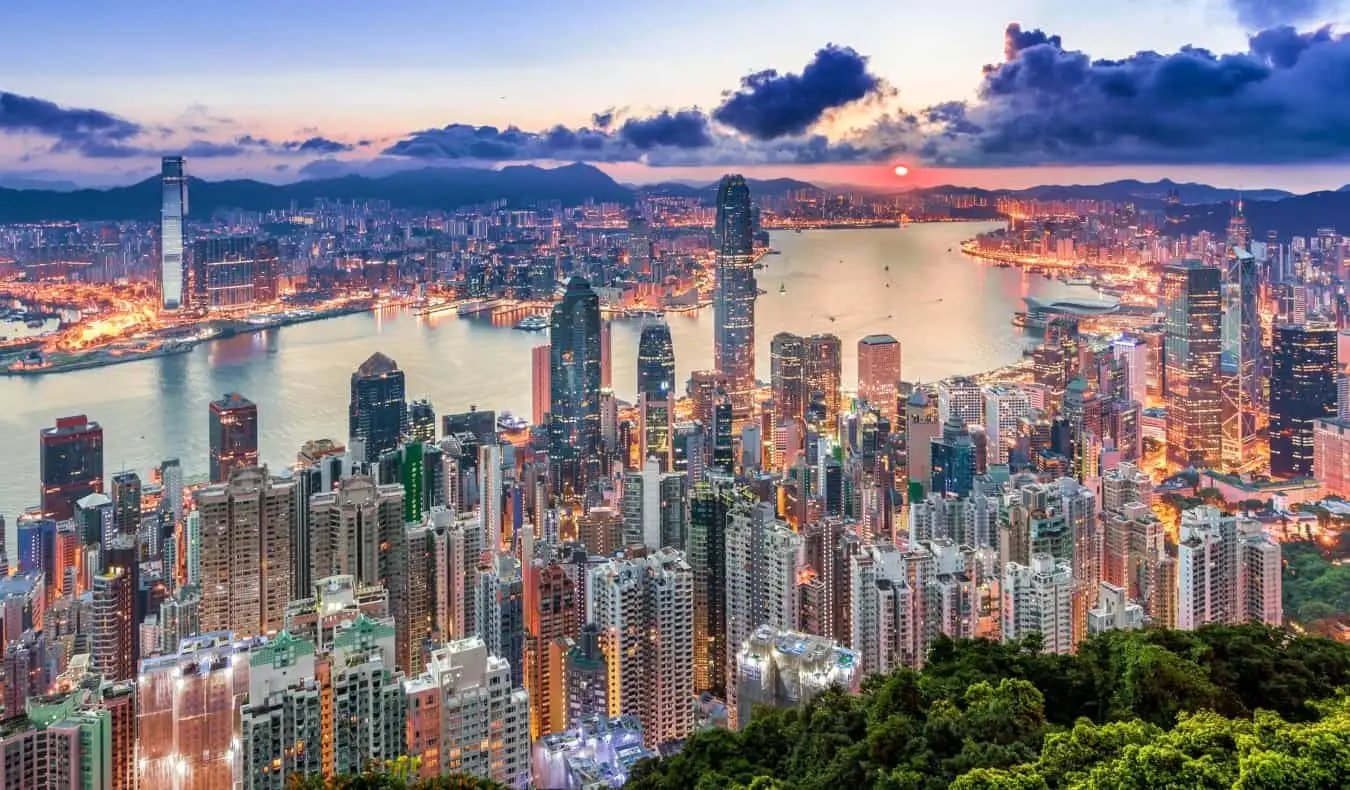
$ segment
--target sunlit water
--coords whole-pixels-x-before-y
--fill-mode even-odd
[[[466,410],[469,405],[530,415],[530,349],[548,336],[463,320],[450,313],[424,318],[410,312],[359,314],[205,344],[190,353],[91,370],[30,378],[0,378],[0,513],[7,514],[12,534],[14,515],[39,501],[38,434],[59,416],[83,412],[104,426],[106,474],[125,467],[145,474],[163,458],[179,457],[189,477],[204,474],[208,463],[207,404],[227,392],[239,391],[259,404],[261,455],[271,465],[289,465],[304,441],[325,436],[346,442],[350,373],[374,351],[385,351],[406,371],[410,397],[428,397],[438,412]],[[769,378],[769,342],[776,332],[835,333],[844,342],[843,379],[846,389],[856,386],[856,342],[869,333],[891,333],[903,343],[903,378],[924,381],[1002,366],[1019,360],[1028,340],[1009,323],[1025,295],[1064,295],[1078,290],[1013,268],[998,268],[961,256],[958,244],[988,224],[926,224],[897,229],[816,231],[773,234],[773,245],[783,253],[762,258],[767,267],[757,273],[764,294],[757,302],[756,362],[760,379]],[[712,309],[670,317],[679,381],[712,364]],[[616,322],[613,331],[613,383],[619,398],[632,399],[636,388],[636,348],[641,322]]]

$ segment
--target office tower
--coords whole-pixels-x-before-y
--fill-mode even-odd
[[[638,346],[637,375],[637,391],[639,395],[645,394],[657,400],[671,400],[675,391],[675,358],[669,326],[663,320],[645,325],[642,329]]]
[[[1262,397],[1262,330],[1259,312],[1259,287],[1256,260],[1245,246],[1231,245],[1224,261],[1221,367],[1223,404],[1221,449],[1224,466],[1230,469],[1240,469],[1251,459]]]
[[[507,660],[511,668],[511,682],[519,687],[525,681],[522,660],[524,648],[524,624],[523,573],[520,561],[513,555],[500,552],[483,558],[477,572],[475,612],[476,633],[484,642],[491,653]]]
[[[983,425],[985,414],[984,394],[982,388],[972,379],[964,377],[957,377],[939,382],[937,389],[938,394],[937,415],[938,421],[942,424],[948,423],[954,415],[967,425]]]
[[[261,243],[252,236],[219,236],[200,240],[193,244],[189,274],[189,303],[195,308],[205,311],[241,311],[260,303],[274,301],[276,297],[278,263],[275,245],[271,243]]]
[[[673,463],[673,448],[672,443],[674,408],[674,400],[661,399],[646,392],[638,394],[640,427],[639,446],[639,457],[644,464],[647,460],[655,460],[660,469],[669,471]]]
[[[291,775],[317,776],[325,773],[325,736],[331,745],[332,726],[324,715],[327,673],[320,673],[314,644],[284,631],[267,644],[252,650],[249,656],[248,701],[240,711],[243,778],[245,790],[284,790]]]
[[[761,625],[740,647],[737,659],[738,673],[736,683],[737,719],[744,727],[754,707],[792,708],[806,703],[821,693],[833,687],[856,693],[861,679],[856,652],[840,646],[835,640],[813,635]]]
[[[906,496],[911,499],[915,498],[914,488],[921,491],[929,487],[932,477],[932,442],[941,436],[942,423],[938,422],[936,407],[922,390],[917,388],[906,401],[903,434],[907,475],[910,490]]]
[[[1350,420],[1337,419],[1333,420],[1320,420],[1315,423],[1314,434],[1313,476],[1323,487],[1328,494],[1341,497],[1350,496]]]
[[[100,425],[87,419],[84,414],[57,419],[54,427],[42,429],[40,436],[41,501],[43,514],[58,521],[72,518],[77,501],[90,494],[103,492],[103,432]]]
[[[575,605],[575,586],[563,565],[530,559],[524,566],[524,685],[530,700],[530,739],[567,729],[566,681],[564,669],[567,639],[577,635],[582,614]]]
[[[705,429],[710,431],[713,424],[715,409],[725,385],[725,377],[717,371],[692,371],[688,382],[686,393],[693,405],[693,416]]]
[[[123,471],[112,476],[110,493],[113,501],[115,529],[117,533],[135,535],[139,529],[141,518],[141,501],[142,487],[140,478],[134,471]]]
[[[222,399],[210,402],[208,430],[210,445],[209,469],[210,481],[215,484],[225,482],[233,469],[258,466],[258,412],[256,404],[237,393],[228,393]]]
[[[807,390],[804,370],[806,353],[804,340],[799,335],[783,332],[773,336],[771,343],[771,384],[776,420],[781,422],[796,419],[802,419],[810,396]]]
[[[405,395],[405,377],[395,361],[382,353],[376,352],[355,371],[351,378],[351,394],[349,410],[349,427],[350,445],[355,451],[359,443],[358,460],[365,463],[373,463],[386,453],[397,448],[400,438],[407,433],[408,417]]]
[[[1126,589],[1103,580],[1100,584],[1096,597],[1097,604],[1088,614],[1087,632],[1090,636],[1113,630],[1136,630],[1144,627],[1146,616],[1143,607],[1128,598]]]
[[[1198,261],[1189,260],[1170,263],[1164,268],[1161,295],[1165,318],[1164,359],[1165,398],[1167,409],[1167,451],[1169,461],[1180,466],[1216,467],[1221,459],[1221,405],[1220,388],[1221,326],[1220,269],[1205,266]]]
[[[550,345],[544,344],[533,347],[531,351],[532,417],[532,425],[539,426],[545,426],[550,407],[551,392],[550,375]]]
[[[270,478],[265,466],[236,469],[227,481],[198,490],[194,496],[200,519],[202,605],[200,613],[202,631],[231,631],[241,636],[266,634],[283,628],[285,607],[292,590],[292,535],[295,516],[295,482]]]
[[[809,401],[819,400],[825,408],[824,428],[831,435],[837,433],[839,416],[841,412],[842,360],[842,345],[838,337],[831,334],[816,334],[805,339],[805,357],[803,372]]]
[[[969,432],[955,412],[942,427],[942,437],[931,440],[930,445],[932,478],[931,491],[945,495],[968,496],[972,489],[975,472],[975,449]]]
[[[864,336],[858,343],[858,396],[869,404],[883,417],[895,424],[898,412],[897,388],[901,378],[901,345],[893,336],[886,334]]]
[[[1317,322],[1299,325],[1281,324],[1274,327],[1270,389],[1270,421],[1269,430],[1271,475],[1278,478],[1307,477],[1313,473],[1314,426],[1317,421],[1336,417],[1336,329],[1334,324]]]
[[[753,226],[750,189],[741,175],[727,175],[722,178],[718,188],[714,237],[717,252],[714,297],[714,359],[716,370],[725,376],[725,391],[732,403],[733,420],[737,427],[748,418],[754,406],[755,376],[755,301],[757,297],[757,285],[754,273]]]
[[[218,790],[234,786],[241,756],[235,744],[240,734],[237,715],[249,692],[249,665],[246,642],[236,641],[229,632],[212,632],[186,639],[173,654],[142,661],[136,685],[137,696],[136,713],[139,742],[137,750],[137,786],[167,790]]]
[[[644,545],[653,551],[668,546],[684,551],[688,515],[686,502],[687,488],[687,477],[680,473],[662,471],[656,462],[649,460],[641,471],[624,473],[620,503],[623,524],[623,542],[625,546]]]
[[[1124,366],[1128,398],[1143,405],[1147,402],[1149,362],[1149,349],[1146,341],[1141,338],[1123,335],[1112,342],[1112,349],[1117,360]]]
[[[45,582],[49,584],[53,583],[53,574],[56,563],[56,537],[58,522],[31,514],[25,514],[18,519],[16,526],[17,549],[16,556],[17,571],[21,574],[41,572],[45,575]]]
[[[1176,628],[1190,631],[1210,623],[1238,624],[1255,621],[1278,626],[1282,621],[1282,585],[1280,547],[1256,520],[1225,515],[1212,506],[1202,506],[1183,512],[1176,560]]]
[[[723,474],[732,474],[735,470],[735,447],[733,439],[733,431],[735,423],[735,417],[732,403],[729,397],[723,396],[714,409],[714,416],[711,430],[712,438],[712,468]]]
[[[600,371],[600,388],[608,390],[612,390],[612,371],[613,367],[612,354],[612,324],[610,320],[602,318],[600,324],[600,349],[599,353]]]
[[[422,757],[418,772],[421,778],[428,779],[450,773],[464,773],[523,789],[529,780],[529,693],[510,682],[510,667],[506,659],[490,654],[482,639],[471,637],[450,642],[432,651],[424,673],[406,680],[405,687],[408,703],[408,752]]]
[[[726,554],[726,530],[730,512],[738,501],[749,501],[749,495],[737,487],[730,477],[709,474],[705,481],[695,486],[690,496],[690,522],[686,556],[693,574],[694,616],[694,686],[698,692],[711,690],[718,696],[724,695],[727,675],[726,618],[727,575]]]
[[[470,405],[469,411],[460,413],[448,413],[442,417],[442,436],[470,434],[479,445],[495,444],[498,439],[497,421],[495,411],[491,410],[479,410],[476,405]]]
[[[503,498],[505,494],[505,488],[503,476],[502,447],[496,443],[479,447],[478,470],[478,486],[480,499],[479,516],[484,551],[495,553],[503,550]]]
[[[1055,653],[1068,653],[1074,648],[1072,620],[1072,572],[1069,562],[1057,561],[1049,554],[1039,553],[1032,556],[1030,566],[1011,561],[1005,565],[1002,580],[1002,639],[1006,642],[1015,642],[1032,633],[1040,634],[1044,651]]]
[[[135,662],[139,657],[133,644],[133,634],[139,627],[139,622],[133,622],[134,598],[138,592],[132,588],[133,574],[124,567],[110,567],[105,571],[94,575],[92,598],[93,620],[91,632],[93,669],[111,682],[135,679]]]
[[[564,496],[580,496],[590,480],[599,475],[601,366],[600,361],[600,314],[598,297],[587,281],[580,277],[572,277],[562,300],[553,308],[550,333],[550,401],[549,450],[554,492]]]
[[[409,416],[409,436],[412,441],[426,443],[434,443],[436,439],[436,415],[432,404],[426,399],[411,401],[408,406]]]
[[[779,630],[793,630],[797,627],[798,599],[799,552],[803,539],[787,525],[775,517],[773,508],[765,502],[755,506],[744,505],[734,508],[728,519],[726,543],[726,607],[728,659],[728,704],[734,714],[736,709],[737,678],[740,670],[735,663],[740,647],[760,625]],[[749,719],[733,718],[733,722],[743,726]]]
[[[642,722],[648,746],[684,738],[693,730],[694,660],[694,609],[693,574],[682,553],[669,548],[641,556],[613,559],[590,569],[587,582],[587,619],[601,627],[606,659],[610,669],[609,706],[611,713],[637,716]]]
[[[188,192],[184,158],[177,156],[167,156],[162,159],[161,179],[162,189],[162,201],[159,246],[159,256],[161,308],[165,311],[173,311],[181,308],[184,295],[184,218],[188,211]]]
[[[1019,428],[1022,422],[1034,413],[1027,392],[1016,386],[995,385],[984,390],[985,406],[984,424],[988,440],[987,453],[988,464],[1008,464],[1010,452],[1017,444],[1019,437]]]

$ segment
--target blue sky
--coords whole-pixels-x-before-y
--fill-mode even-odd
[[[246,135],[297,142],[316,136],[363,148],[335,155],[341,161],[361,162],[416,131],[456,123],[541,130],[560,123],[572,129],[590,124],[593,113],[616,106],[637,117],[668,108],[714,108],[745,74],[769,68],[798,73],[828,42],[851,48],[867,58],[867,70],[897,92],[887,100],[909,111],[955,100],[976,101],[983,66],[1004,60],[1004,26],[1012,21],[1062,37],[1065,48],[1116,60],[1143,49],[1169,53],[1191,44],[1219,53],[1247,51],[1249,26],[1238,23],[1239,7],[1264,0],[1018,0],[889,0],[742,2],[540,2],[536,0],[360,3],[344,0],[239,0],[227,4],[118,0],[7,3],[0,39],[0,90],[70,108],[93,108],[156,130],[160,147]],[[153,158],[97,159],[53,151],[41,134],[5,131],[0,122],[0,170],[127,178],[153,169]],[[193,160],[194,173],[290,176],[306,163],[299,155],[253,154]],[[879,109],[872,105],[832,108],[817,129],[835,138]],[[606,166],[634,180],[702,173],[705,167],[652,168],[624,160]],[[1312,171],[1308,164],[1225,164],[1245,180]],[[1314,22],[1344,17],[1335,3],[1323,2]],[[1072,163],[1084,174],[1110,162]],[[1190,162],[1165,161],[1162,170],[1187,170]],[[832,161],[830,176],[847,180],[844,168]],[[1281,0],[1275,7],[1307,5],[1307,0]],[[1008,162],[998,169],[1016,172],[1021,162]],[[1044,157],[1024,163],[1045,170]]]

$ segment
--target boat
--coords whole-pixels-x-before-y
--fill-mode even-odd
[[[757,295],[766,295],[767,291],[763,289],[757,289]]]
[[[766,254],[771,255],[780,255],[782,250],[771,248],[766,251]]]
[[[1009,268],[1013,265],[1006,261],[1000,261],[995,263],[995,267],[1000,268]]]
[[[765,269],[765,264],[756,262],[752,267],[756,270],[761,270]]]
[[[803,232],[803,230],[799,228],[798,228],[793,231],[798,234],[799,234]]]
[[[530,315],[523,319],[515,325],[515,329],[526,331],[541,331],[549,328],[550,321],[547,317],[540,315]]]
[[[517,433],[525,430],[530,427],[530,422],[526,418],[514,416],[511,412],[507,411],[499,415],[497,421],[497,426],[499,430],[510,433]]]
[[[1070,278],[1065,281],[1066,284],[1072,286],[1093,286],[1095,282],[1091,279],[1082,277]]]
[[[779,294],[782,295],[786,295],[786,291],[785,284],[780,284]]]
[[[889,271],[889,265],[885,265],[884,267],[884,271]]]

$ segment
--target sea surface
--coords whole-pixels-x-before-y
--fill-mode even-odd
[[[383,351],[406,372],[409,398],[428,397],[438,413],[467,410],[469,406],[531,415],[530,350],[548,336],[458,318],[451,312],[424,317],[405,311],[357,314],[203,344],[189,353],[95,369],[35,377],[0,377],[0,509],[12,534],[15,515],[39,502],[39,431],[60,416],[83,413],[102,424],[105,434],[105,475],[132,468],[145,477],[164,458],[179,458],[189,479],[207,471],[207,404],[228,392],[240,392],[260,405],[260,456],[274,466],[290,465],[305,440],[327,437],[346,442],[350,375],[372,352]],[[856,387],[856,343],[864,335],[889,332],[902,342],[903,378],[919,382],[978,372],[1017,362],[1031,341],[1009,323],[1025,295],[1081,295],[1086,291],[1013,268],[997,268],[959,254],[959,242],[993,226],[989,223],[914,224],[901,229],[830,230],[772,233],[772,245],[782,253],[763,257],[756,320],[756,366],[760,379],[769,379],[769,343],[775,332],[834,333],[844,342],[843,380],[846,390]],[[713,314],[707,309],[669,316],[681,388],[691,371],[713,367]],[[634,399],[640,320],[615,321],[612,336],[613,386],[620,399]]]

